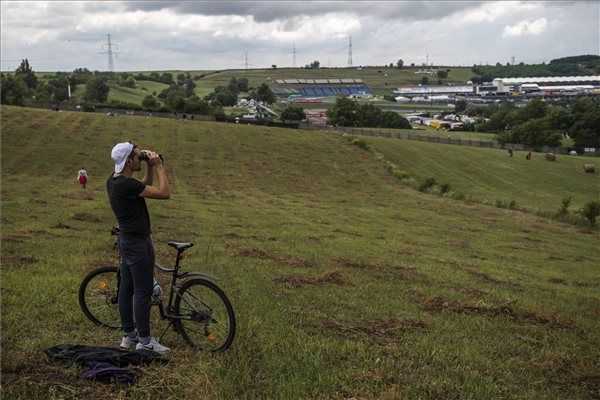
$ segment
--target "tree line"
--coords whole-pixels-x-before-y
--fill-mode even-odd
[[[408,120],[397,113],[389,111],[383,111],[379,108],[369,103],[364,104],[360,104],[356,101],[343,97],[338,97],[335,104],[327,112],[328,122],[336,126],[351,127],[369,127],[410,129],[411,126]]]
[[[497,133],[498,141],[502,143],[517,143],[537,147],[546,145],[555,147],[560,146],[563,138],[568,137],[573,140],[575,147],[580,148],[591,147],[600,148],[600,100],[592,97],[582,97],[572,101],[566,101],[561,104],[548,104],[540,99],[531,100],[526,106],[520,108],[511,103],[506,103],[488,108],[472,107],[467,107],[467,114],[474,116],[485,116],[490,118],[487,122],[477,125],[476,129],[480,131]]]

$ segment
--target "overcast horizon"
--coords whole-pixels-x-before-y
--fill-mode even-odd
[[[438,1],[366,2],[275,2],[271,1],[223,2],[196,1],[34,2],[1,1],[1,70],[15,70],[21,60],[27,57],[35,71],[71,71],[79,66],[94,70],[107,70],[106,40],[109,32],[113,43],[115,71],[154,70],[203,70],[244,68],[247,51],[249,68],[292,67],[295,46],[297,68],[318,59],[323,67],[346,67],[348,58],[348,36],[352,37],[352,65],[384,65],[402,58],[406,66],[411,63],[420,65],[427,60],[437,65],[461,65],[507,63],[514,57],[515,62],[538,63],[561,57],[586,54],[600,54],[600,1],[527,2],[519,1],[490,2],[476,1],[442,2]]]

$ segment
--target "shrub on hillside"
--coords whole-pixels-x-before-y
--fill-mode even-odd
[[[446,183],[440,185],[440,192],[442,195],[445,194],[449,192],[451,188],[450,184]]]
[[[300,107],[293,105],[289,105],[281,114],[281,119],[283,120],[296,121],[301,121],[306,119],[306,116],[304,110]]]
[[[600,201],[591,201],[587,203],[586,203],[580,213],[590,222],[591,226],[595,226],[596,224],[596,219],[600,214]]]
[[[352,144],[361,148],[368,151],[369,150],[369,146],[367,142],[363,139],[360,139],[356,138],[352,140],[351,144]]]
[[[515,200],[506,201],[504,200],[496,200],[495,205],[498,208],[510,209],[512,210],[517,208],[517,204]]]
[[[430,177],[426,179],[419,185],[418,190],[422,192],[426,192],[430,190],[436,183],[436,182],[435,178],[431,177]]]
[[[569,213],[568,209],[571,203],[572,197],[570,196],[567,197],[562,199],[561,201],[561,205],[557,213],[558,217],[559,216],[567,215]]]

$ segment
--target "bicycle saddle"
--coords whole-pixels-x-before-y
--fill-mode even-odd
[[[169,246],[173,247],[178,250],[177,251],[181,252],[193,246],[193,243],[189,242],[185,242],[169,241],[168,244]]]

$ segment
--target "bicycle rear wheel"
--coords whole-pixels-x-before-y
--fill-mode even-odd
[[[235,335],[236,325],[234,312],[230,302],[224,292],[215,284],[208,280],[196,278],[186,281],[179,290],[174,303],[174,310],[178,318],[175,322],[175,326],[185,340],[194,348],[214,352],[219,352],[227,350],[233,341]]]
[[[113,329],[117,329],[121,327],[120,313],[118,307],[118,291],[120,276],[118,267],[110,266],[99,268],[90,272],[83,280],[79,289],[79,303],[83,312],[90,321],[97,325]]]

